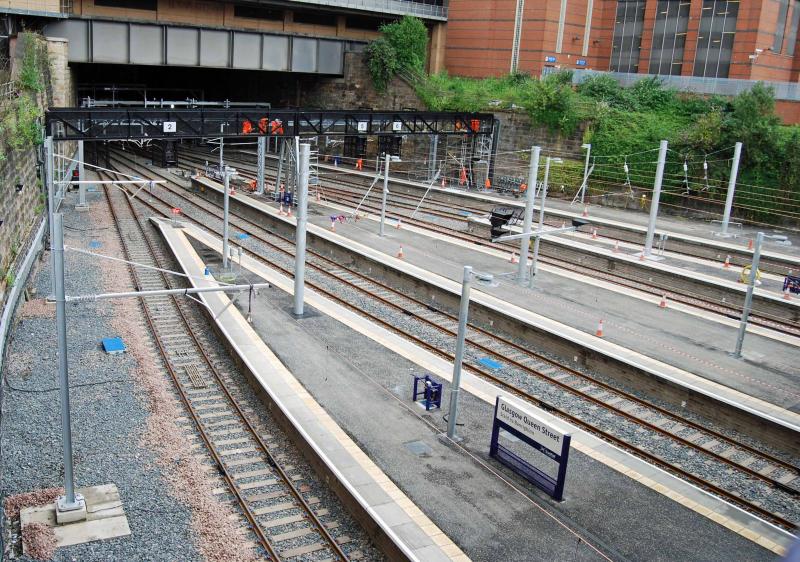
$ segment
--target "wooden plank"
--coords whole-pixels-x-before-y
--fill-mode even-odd
[[[280,556],[283,558],[291,558],[301,556],[315,552],[326,548],[326,545],[322,543],[313,543],[311,544],[285,550],[280,552]]]
[[[260,508],[254,509],[253,512],[256,515],[262,515],[297,508],[297,504],[293,502],[283,502],[285,503],[276,504]]]

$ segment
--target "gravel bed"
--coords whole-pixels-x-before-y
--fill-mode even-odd
[[[384,560],[383,556],[371,542],[364,530],[357,524],[342,506],[338,499],[320,479],[288,438],[257,396],[253,393],[246,378],[237,367],[219,342],[199,304],[183,307],[203,346],[212,361],[225,376],[226,384],[243,409],[251,410],[249,418],[256,428],[264,428],[269,435],[268,446],[291,477],[300,476],[296,483],[306,499],[313,497],[319,499],[319,503],[314,506],[315,512],[324,509],[329,513],[320,517],[322,523],[335,522],[339,525],[331,534],[335,537],[347,536],[351,540],[342,546],[346,554],[360,552],[365,560]],[[307,537],[281,543],[281,549],[290,548],[309,542]],[[325,550],[304,556],[303,560],[315,560],[325,557]],[[292,526],[270,528],[269,535],[292,530]],[[164,266],[174,269],[179,266],[171,260]],[[141,208],[140,213],[147,217],[147,209]],[[286,499],[277,498],[271,503],[280,503]],[[168,255],[168,249],[164,248],[164,255]],[[234,444],[228,448],[235,448],[239,445]],[[231,460],[238,458],[232,455]]]
[[[112,304],[99,302],[68,306],[68,335],[71,387],[71,405],[76,485],[80,486],[113,483],[118,486],[132,532],[132,536],[57,549],[53,560],[200,560],[191,528],[189,509],[164,491],[166,487],[152,451],[138,445],[146,428],[147,404],[134,379],[135,359],[127,354],[106,356],[100,348],[100,339],[115,335]],[[21,307],[9,344],[9,353],[4,374],[2,432],[2,495],[4,500],[12,495],[63,485],[57,378],[56,335],[53,306],[40,303]],[[68,294],[101,292],[104,287],[104,275],[96,260],[84,255],[69,253],[67,259]],[[65,241],[67,245],[86,247],[93,223],[92,214],[72,212],[75,196],[70,194],[65,205]],[[18,521],[5,519],[3,527],[4,555],[10,559],[30,559],[21,555]],[[30,284],[41,297],[50,293],[49,254],[37,263]]]
[[[728,466],[717,462],[702,453],[691,450],[596,406],[587,401],[566,393],[549,383],[533,378],[523,371],[504,365],[495,375],[550,404],[621,438],[627,442],[650,452],[710,482],[723,485],[726,489],[755,502],[793,522],[800,522],[800,504],[792,496],[772,488],[767,484],[737,471],[732,472]],[[454,341],[452,337],[410,318],[405,314],[385,306],[357,291],[345,287],[340,283],[312,268],[307,268],[307,279],[318,284],[361,309],[379,317],[400,329],[421,338],[450,353],[454,352]],[[251,237],[244,242],[244,247],[290,270],[293,268],[293,258],[269,248]],[[766,450],[764,446],[749,439],[682,412],[674,412],[679,416],[689,418],[738,440]],[[221,230],[221,221],[197,205],[189,214],[203,224]],[[467,358],[475,362],[486,354],[467,346]],[[669,405],[626,389],[622,389],[672,411],[676,410]],[[182,200],[174,194],[164,198],[178,203]],[[603,379],[583,369],[578,369],[594,377]],[[607,383],[615,387],[621,386],[607,379]],[[210,205],[204,201],[200,201],[198,205]]]

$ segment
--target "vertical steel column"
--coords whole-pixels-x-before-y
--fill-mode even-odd
[[[437,170],[438,140],[438,135],[435,134],[430,136],[431,142],[429,149],[428,164],[428,181],[433,181]]]
[[[59,508],[67,511],[77,509],[81,506],[77,500],[74,488],[73,459],[68,368],[65,286],[63,228],[62,213],[53,213],[53,231],[54,237],[51,241],[51,250],[53,257],[53,277],[55,281],[56,326],[57,328],[60,408],[61,412],[64,471],[65,496],[59,499]]]
[[[532,217],[534,208],[537,177],[541,150],[539,146],[533,146],[531,153],[531,160],[529,169],[528,184],[526,195],[526,202],[523,226],[523,233],[531,231],[532,221]],[[530,235],[521,239],[517,283],[521,286],[525,284],[525,279],[527,271],[527,262],[529,253],[530,241]]]
[[[737,179],[742,146],[742,142],[736,142],[728,187],[720,235],[724,237],[729,236],[728,229]]]
[[[583,182],[581,188],[581,192],[580,203],[584,205],[584,199],[586,190],[588,186],[588,174],[590,157],[591,149],[591,144],[586,144],[587,150],[585,161],[584,173],[583,178]]]
[[[85,181],[84,152],[84,140],[78,140],[78,148],[77,152],[79,176],[80,181]],[[85,196],[86,188],[86,184],[81,183],[79,186],[79,198],[77,206],[80,207],[86,207],[86,200]]]
[[[388,191],[389,171],[389,164],[391,156],[388,152],[385,155],[384,173],[383,184],[382,202],[380,220],[379,235],[383,238],[385,231],[385,220]]]
[[[229,244],[229,183],[230,183],[228,170],[225,168],[223,173],[224,183],[224,206],[223,213],[224,211],[223,224],[223,270],[228,272],[229,262],[228,264]]]
[[[544,223],[545,205],[547,193],[549,177],[549,172],[552,158],[548,156],[546,160],[545,173],[542,187],[540,191],[541,195],[539,216],[537,228],[537,235],[534,244],[534,252],[532,261],[530,278],[529,283],[529,287],[533,289],[535,276],[538,272],[538,260],[540,241]]]
[[[257,156],[258,160],[257,179],[257,189],[256,193],[263,196],[265,188],[265,169],[266,145],[267,137],[263,136],[259,136],[257,143]]]
[[[294,304],[293,311],[295,316],[302,316],[304,312],[304,275],[306,240],[307,214],[310,149],[310,144],[304,143],[299,145],[300,182],[297,192],[298,202],[296,229],[296,251],[294,285]]]
[[[450,402],[447,431],[447,436],[453,440],[457,439],[456,432],[461,373],[463,360],[470,295],[470,286],[472,274],[472,267],[468,266],[464,266],[459,314],[459,324],[458,328],[452,381],[450,395]]]
[[[296,198],[300,180],[300,171],[299,140],[299,136],[294,136],[294,151],[295,159],[293,183],[293,197]]]
[[[668,141],[662,140],[660,144],[657,167],[652,197],[648,227],[645,245],[643,252],[645,257],[649,257],[651,254],[659,203],[666,157]]]
[[[53,139],[51,135],[45,138],[44,147],[44,180],[46,185],[48,202],[48,213],[49,241],[51,252],[51,270],[55,272],[55,264],[53,251],[54,237],[54,215],[57,209],[56,200],[56,195],[54,181],[54,169],[53,162],[54,158],[53,151]],[[55,299],[55,275],[51,276],[51,283],[50,296]]]
[[[760,260],[761,247],[763,242],[764,236],[764,232],[758,232],[756,238],[753,257],[746,295],[734,353],[734,358],[741,358],[741,353],[749,316],[752,306],[752,301],[755,283],[757,278],[758,267]]]
[[[224,147],[224,141],[222,135],[220,138],[220,159],[219,163],[220,173],[223,173],[224,167],[223,153]],[[221,134],[222,132],[222,125],[221,127]]]
[[[276,138],[276,142],[280,142],[280,151],[277,170],[275,188],[275,200],[277,201],[279,197],[280,191],[281,180],[283,169],[283,165],[285,154],[285,143],[284,139],[277,140]]]

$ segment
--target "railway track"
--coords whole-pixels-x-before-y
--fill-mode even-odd
[[[299,477],[278,461],[277,457],[238,402],[230,375],[221,365],[225,363],[210,350],[214,348],[194,327],[184,302],[173,296],[156,296],[142,299],[142,308],[159,353],[197,432],[259,543],[270,560],[298,561],[327,560],[357,560],[362,556],[356,551],[346,555],[342,544],[349,541],[347,536],[334,537],[335,522],[322,523],[328,511],[318,506],[319,500],[301,492],[294,483]],[[147,218],[140,216],[131,200],[119,190],[105,188],[105,196],[117,228],[125,259],[154,268],[164,268],[166,260],[160,252]],[[170,279],[162,270],[131,267],[131,273],[139,290],[173,288]]]
[[[561,269],[579,273],[616,284],[626,288],[645,292],[653,296],[660,297],[664,294],[671,300],[732,319],[740,319],[742,312],[741,308],[695,295],[686,294],[679,287],[653,283],[649,278],[641,276],[622,276],[597,268],[540,255],[538,261]],[[397,197],[394,193],[390,195],[389,204],[401,210],[388,207],[386,217],[448,236],[473,244],[506,252],[514,252],[518,247],[505,243],[494,243],[476,235],[460,230],[457,226],[444,224],[421,218],[411,216],[416,205],[392,202],[392,198]],[[322,197],[334,203],[344,203],[354,208],[361,203],[361,209],[376,214],[380,213],[380,194],[372,194],[362,201],[365,193],[350,191],[351,188],[363,190],[365,186],[352,182],[338,179],[328,181],[328,186],[322,189]],[[800,324],[771,316],[758,308],[757,303],[751,311],[750,321],[754,324],[785,334],[800,337]],[[468,220],[461,212],[488,212],[475,208],[468,209],[460,207],[455,212],[446,212],[422,206],[418,213],[466,225]],[[240,170],[247,177],[253,177],[250,171]],[[333,183],[344,187],[332,187]],[[549,226],[561,226],[553,224]]]
[[[530,350],[511,339],[470,324],[467,336],[467,368],[500,386],[590,432],[784,528],[794,528],[799,518],[800,469],[792,462],[746,443],[744,439],[726,434],[675,413]],[[309,271],[315,275],[306,282],[317,291],[448,360],[453,360],[452,345],[457,324],[456,317],[309,250],[307,254]],[[164,197],[154,196],[148,207],[165,217],[173,206],[181,206],[186,219],[219,234],[220,207],[192,195],[164,174],[139,169],[133,170],[123,163],[123,169],[145,177],[161,177],[168,180]],[[230,226],[250,235],[245,247],[254,258],[290,277],[294,243],[233,212]],[[486,356],[500,363],[503,368],[494,371],[480,362]],[[347,299],[334,287],[342,284],[357,297]],[[204,215],[211,215],[214,227]]]

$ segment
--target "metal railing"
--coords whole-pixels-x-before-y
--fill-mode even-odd
[[[412,15],[424,18],[439,19],[447,19],[447,0],[421,0],[417,1],[411,0],[298,0],[293,3],[301,3],[321,5],[358,10],[405,15]]]
[[[775,100],[800,101],[800,83],[735,79],[643,74],[612,72],[605,72],[589,70],[573,70],[573,84],[579,84],[592,75],[603,74],[613,77],[622,87],[630,86],[643,79],[656,77],[663,81],[664,86],[684,92],[728,96],[735,96],[742,92],[750,90],[756,83],[760,82],[774,89]]]
[[[14,81],[10,81],[12,82],[0,83],[0,100],[10,99],[16,96],[17,92]]]

